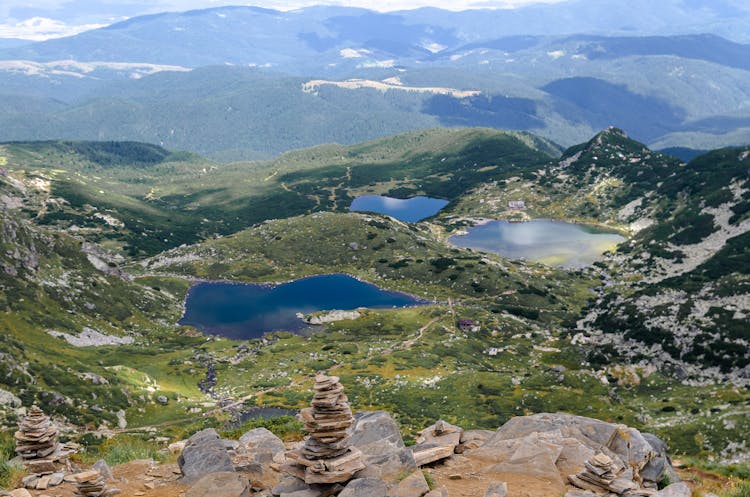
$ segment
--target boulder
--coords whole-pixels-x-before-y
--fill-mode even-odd
[[[417,467],[430,463],[451,457],[455,453],[455,449],[458,445],[463,431],[461,428],[441,420],[420,432],[417,439],[417,443],[412,449]]]
[[[97,470],[106,481],[115,481],[115,479],[111,470],[111,469],[105,460],[101,459],[94,463],[92,466],[93,469]]]
[[[656,456],[653,448],[638,430],[620,425],[615,431],[607,447],[620,457],[622,461],[626,463],[635,470],[639,471]]]
[[[283,475],[278,484],[271,489],[271,493],[278,496],[284,494],[292,493],[293,492],[310,488],[304,481],[296,477],[289,475]]]
[[[216,472],[204,476],[199,480],[185,493],[185,497],[250,497],[250,485],[248,479],[237,473],[233,472]]]
[[[386,497],[387,493],[387,485],[383,480],[376,478],[359,478],[350,481],[339,495],[339,497]]]
[[[670,485],[661,490],[655,494],[655,497],[692,497],[692,491],[690,487],[684,482],[679,482]]]
[[[420,471],[415,471],[389,490],[388,497],[421,497],[430,491],[429,487],[422,472]]]
[[[424,497],[449,497],[448,490],[444,487],[439,487],[441,488],[434,489],[427,493]]]
[[[24,488],[20,488],[22,489],[17,489],[13,490],[9,493],[10,497],[33,497],[30,492]]]
[[[0,407],[13,408],[18,408],[22,406],[22,401],[16,396],[12,393],[3,389],[0,389]]]
[[[377,477],[389,483],[401,475],[413,472],[417,468],[412,451],[405,446],[398,425],[388,412],[381,411],[365,413],[360,413],[355,417],[356,421],[350,440],[351,445],[362,452],[366,467],[355,475],[356,478]]]
[[[234,472],[234,467],[221,438],[214,429],[210,428],[196,433],[188,439],[182,452],[178,459],[179,466],[187,483],[195,482],[207,474],[221,472]]]
[[[493,481],[490,484],[483,497],[507,497],[508,493],[507,492],[507,484],[504,482]]]
[[[286,449],[282,441],[270,431],[265,428],[257,428],[247,432],[240,437],[238,445],[235,450],[237,454],[244,457],[248,460],[262,464],[273,462],[274,456],[279,453],[283,453]]]
[[[643,433],[642,435],[652,448],[655,456],[640,470],[640,475],[644,481],[655,483],[659,482],[666,476],[673,482],[679,482],[680,478],[671,466],[671,462],[667,454],[667,444],[655,435],[648,433]]]
[[[467,450],[477,449],[493,436],[495,432],[488,430],[466,430],[461,433],[459,444],[456,448],[455,453],[461,454]]]
[[[609,443],[618,427],[623,425],[616,425],[591,418],[559,413],[544,413],[528,416],[514,417],[497,430],[497,431],[485,444],[485,446],[493,446],[502,441],[522,438],[536,432],[552,432],[559,431],[562,436],[577,439],[595,450],[601,446],[605,446]]]

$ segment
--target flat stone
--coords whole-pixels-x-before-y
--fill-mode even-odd
[[[416,445],[411,448],[417,466],[420,466],[448,458],[453,456],[456,445],[437,445],[434,443],[429,442],[417,445]]]
[[[81,472],[73,475],[73,480],[80,483],[94,480],[100,476],[100,472],[96,470],[90,470],[88,471]]]
[[[15,489],[10,492],[10,497],[32,497],[32,494],[25,489]]]
[[[250,484],[248,479],[237,473],[233,472],[217,472],[203,476],[185,493],[185,497],[250,497]]]
[[[53,473],[57,471],[55,464],[49,460],[41,459],[39,460],[25,461],[24,465],[26,466],[27,471],[31,473],[44,474],[49,474]]]
[[[386,497],[387,493],[387,485],[383,480],[376,478],[358,478],[350,481],[339,495],[339,497]]]
[[[308,489],[299,490],[292,492],[282,493],[280,497],[321,497],[321,491],[310,488],[306,488]]]
[[[273,495],[280,495],[285,493],[289,493],[309,488],[309,486],[302,480],[296,477],[289,475],[283,475],[277,485],[270,490]]]

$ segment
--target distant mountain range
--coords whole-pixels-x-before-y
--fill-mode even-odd
[[[0,140],[57,139],[141,140],[210,155],[218,159],[265,158],[286,150],[328,142],[351,143],[412,129],[437,126],[481,126],[532,131],[564,145],[580,142],[597,130],[614,124],[655,148],[678,147],[705,149],[750,143],[750,46],[746,32],[732,27],[750,18],[750,9],[728,2],[637,2],[624,10],[611,2],[585,2],[581,0],[516,9],[455,12],[432,9],[385,13],[342,7],[313,7],[287,12],[251,7],[230,7],[143,16],[70,37],[0,49]]]

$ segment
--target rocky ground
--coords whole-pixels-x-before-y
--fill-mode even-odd
[[[696,481],[681,482],[666,453],[666,446],[657,438],[625,426],[564,414],[541,414],[514,418],[496,431],[468,430],[440,421],[425,429],[412,447],[405,446],[396,423],[387,412],[357,413],[349,443],[363,454],[366,467],[348,480],[335,484],[308,484],[287,472],[286,455],[293,446],[285,444],[265,428],[252,429],[237,440],[222,440],[213,429],[202,430],[186,441],[171,445],[173,449],[181,452],[177,465],[141,460],[115,467],[107,480],[108,488],[117,487],[124,496],[164,497],[325,497],[339,494],[343,497],[467,497],[471,496],[512,497],[533,497],[566,496],[570,497],[625,496],[690,497]],[[66,482],[49,490],[29,490],[31,497],[74,497],[74,483]],[[601,460],[612,474],[602,471],[600,480],[592,475]],[[585,490],[572,485],[572,474],[586,479]],[[26,497],[21,489],[9,493],[14,497]],[[709,488],[720,486],[722,482],[708,481]],[[666,489],[658,490],[666,482],[672,483]]]

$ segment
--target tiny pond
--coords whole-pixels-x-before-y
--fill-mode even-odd
[[[351,211],[364,212],[370,212],[388,215],[399,220],[406,222],[417,222],[421,220],[435,215],[450,202],[446,200],[421,196],[405,199],[399,199],[385,196],[375,195],[368,195],[355,198],[349,208]]]

